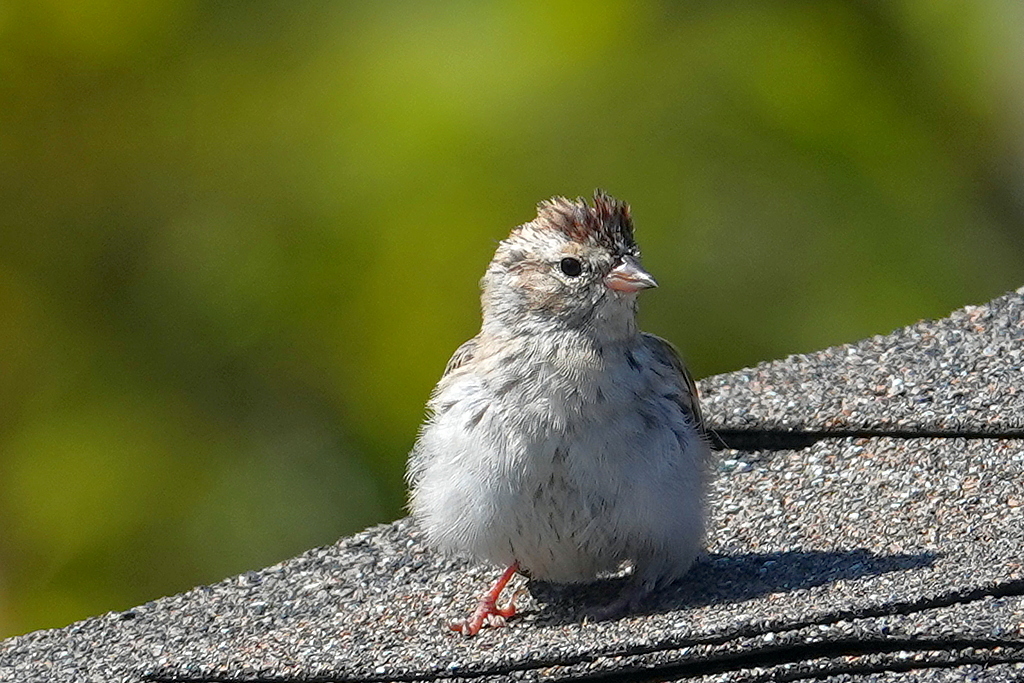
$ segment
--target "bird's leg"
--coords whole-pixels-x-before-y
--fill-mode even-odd
[[[468,636],[476,635],[485,624],[494,627],[499,627],[505,625],[505,620],[513,616],[516,612],[514,597],[506,608],[499,608],[496,603],[502,591],[519,568],[518,562],[513,562],[480,600],[475,611],[471,617],[451,623],[449,627],[454,630]]]
[[[591,616],[597,621],[616,620],[635,610],[638,604],[653,591],[653,586],[641,580],[634,579],[625,587],[614,601],[594,611]]]

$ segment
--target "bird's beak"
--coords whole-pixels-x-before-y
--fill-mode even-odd
[[[621,258],[619,263],[604,279],[606,286],[613,290],[621,292],[634,293],[644,289],[657,287],[657,282],[638,262],[634,257],[628,255]]]

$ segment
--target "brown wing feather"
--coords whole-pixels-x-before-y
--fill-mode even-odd
[[[644,342],[659,361],[673,368],[677,371],[684,404],[691,414],[699,431],[706,436],[708,435],[700,405],[697,386],[693,378],[673,345],[667,341],[650,333],[642,333]]]
[[[458,347],[446,365],[442,379],[472,359],[476,351],[479,339],[475,337],[468,340]]]

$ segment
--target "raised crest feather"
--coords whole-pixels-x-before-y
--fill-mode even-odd
[[[594,192],[593,207],[582,197],[572,200],[558,196],[541,202],[538,206],[538,214],[535,223],[541,227],[558,230],[574,241],[596,243],[617,254],[637,254],[638,250],[633,234],[633,226],[629,205],[599,189]]]

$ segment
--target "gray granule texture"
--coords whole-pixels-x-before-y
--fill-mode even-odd
[[[939,321],[924,321],[892,333],[806,355],[794,356],[704,380],[701,385],[704,410],[715,428],[723,431],[738,430],[889,432],[914,434],[950,431],[1024,437],[1024,287],[984,305],[966,307]]]
[[[910,669],[903,671],[883,671],[857,675],[841,674],[818,679],[823,683],[969,683],[981,681],[988,683],[1008,683],[1024,680],[1024,664],[1018,663],[1008,664],[975,664],[951,667],[939,667],[927,669]]]
[[[0,642],[0,681],[171,681],[598,680],[795,681],[1024,681],[1024,438],[1001,438],[980,424],[1013,424],[1010,409],[1017,396],[1022,303],[1017,293],[986,306],[960,311],[947,320],[919,325],[861,345],[860,378],[878,378],[884,373],[868,368],[866,345],[897,350],[874,358],[931,399],[927,404],[935,414],[960,414],[973,438],[962,438],[953,422],[929,418],[928,435],[830,436],[822,426],[835,408],[818,389],[774,400],[800,406],[818,433],[807,448],[723,452],[713,488],[708,552],[682,581],[647,599],[636,612],[615,622],[594,622],[586,616],[613,599],[625,582],[621,576],[574,588],[516,579],[522,611],[506,626],[467,639],[445,628],[447,622],[466,615],[498,571],[432,552],[410,519],[380,526],[276,565],[128,610],[89,619],[63,629],[33,633]],[[913,346],[963,327],[968,319],[975,327],[955,339],[961,347],[1000,349],[1005,367],[986,356],[981,365],[901,365],[934,345]],[[718,395],[712,427],[754,394],[743,377],[785,375],[768,365],[704,382],[740,397]],[[846,404],[876,411],[857,424],[883,424],[878,404],[857,402],[867,380],[848,379]],[[976,391],[988,391],[986,412],[955,413],[960,406],[977,404]],[[928,371],[941,383],[968,386],[967,395],[948,396],[948,387],[929,387]],[[814,378],[836,369],[824,351]],[[779,364],[809,366],[811,357]],[[772,402],[762,396],[759,411]]]

